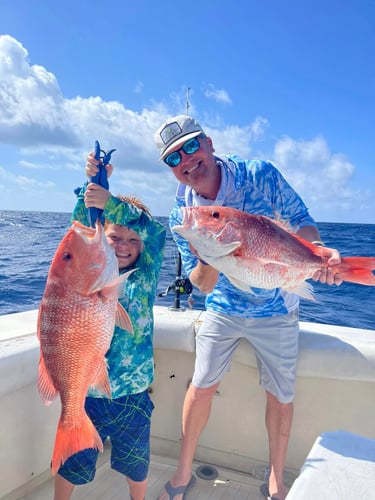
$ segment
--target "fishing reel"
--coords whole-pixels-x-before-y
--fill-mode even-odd
[[[192,296],[193,286],[188,278],[176,277],[175,281],[168,286],[165,292],[159,293],[158,297],[166,297],[171,290],[174,294],[174,304],[167,309],[174,311],[178,311],[182,312],[186,309],[181,306],[180,297],[185,294],[188,295],[187,301],[189,308],[192,308],[194,301]]]
[[[193,290],[193,286],[188,278],[181,278],[179,277],[175,279],[175,281],[170,285],[169,285],[165,291],[158,294],[158,297],[165,297],[171,291],[176,292],[180,295],[186,294],[190,296]]]
[[[182,262],[180,253],[178,251],[178,257],[176,263],[176,277],[174,281],[167,288],[164,292],[158,294],[158,297],[165,297],[172,290],[174,294],[174,305],[168,308],[171,310],[176,311],[182,311],[186,310],[180,305],[180,296],[184,294],[189,296],[187,300],[189,307],[192,308],[193,304],[193,300],[192,296],[193,286],[189,279],[182,277]]]

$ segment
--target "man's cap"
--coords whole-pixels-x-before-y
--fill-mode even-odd
[[[187,115],[179,115],[165,121],[158,129],[154,136],[154,141],[160,152],[160,160],[164,159],[172,149],[195,137],[204,132],[199,123],[193,118]]]

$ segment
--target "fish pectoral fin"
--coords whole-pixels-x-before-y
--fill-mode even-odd
[[[95,388],[103,392],[111,399],[112,397],[108,374],[107,366],[105,360],[103,360],[103,361],[100,365],[100,367],[96,376],[94,380],[91,385],[91,387]]]
[[[122,329],[127,331],[132,334],[134,333],[133,327],[130,318],[128,314],[124,308],[119,302],[117,305],[117,307],[115,319],[115,324],[121,328]]]
[[[231,254],[241,246],[241,242],[239,241],[234,241],[234,242],[223,244],[219,244],[218,247],[218,253],[216,254],[217,258],[219,256],[225,256]]]
[[[199,256],[202,260],[206,261],[209,263],[210,260],[225,257],[232,254],[233,252],[241,246],[241,242],[237,241],[235,242],[234,242],[222,244],[221,243],[215,247],[214,253],[208,254],[207,253],[203,254],[202,252],[198,252]]]
[[[226,276],[231,283],[236,287],[241,290],[252,294],[255,294],[251,287],[247,284],[239,280],[238,279],[228,275],[226,275]]]
[[[49,405],[57,398],[58,392],[54,385],[45,365],[44,359],[41,354],[39,361],[38,372],[38,380],[37,384],[39,393],[45,405]]]
[[[287,288],[283,287],[283,289],[290,293],[293,293],[298,295],[308,300],[316,302],[316,300],[314,296],[314,291],[313,286],[309,283],[305,281],[300,282],[297,286],[291,288]]]
[[[112,297],[114,290],[116,290],[117,291],[119,296],[121,296],[121,290],[122,286],[127,279],[134,271],[138,270],[138,268],[135,268],[117,277],[109,283],[108,283],[100,289],[100,294],[103,296],[108,297]]]

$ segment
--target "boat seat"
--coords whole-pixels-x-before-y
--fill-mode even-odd
[[[375,440],[367,438],[348,432],[340,430],[339,431],[323,433],[317,438],[302,467],[300,474],[293,484],[287,496],[287,500],[324,500],[357,500],[374,498],[375,493]]]

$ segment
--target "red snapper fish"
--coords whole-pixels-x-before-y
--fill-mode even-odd
[[[187,240],[193,246],[200,258],[222,273],[239,289],[252,293],[252,287],[268,289],[279,288],[313,301],[313,286],[305,281],[313,276],[316,271],[328,266],[330,251],[323,247],[316,246],[288,230],[280,223],[265,216],[249,214],[233,208],[218,206],[201,206],[199,207],[183,207],[183,220],[181,225],[175,226],[171,229]],[[375,276],[372,271],[375,267],[375,257],[343,257],[340,264],[333,267],[334,271],[339,273],[344,281],[365,285],[375,286]]]
[[[111,393],[105,358],[105,354],[110,346],[115,324],[132,333],[133,329],[128,314],[118,301],[120,289],[130,272],[119,277],[118,262],[113,249],[107,241],[102,225],[97,221],[95,230],[75,221],[61,241],[52,260],[43,297],[40,304],[38,318],[38,336],[40,343],[40,353],[38,383],[38,390],[45,404],[50,404],[59,394],[61,402],[61,414],[58,424],[52,460],[52,473],[56,474],[60,466],[73,454],[86,448],[96,448],[103,452],[103,444],[98,433],[84,409],[85,399],[90,386],[99,388],[111,398]]]

